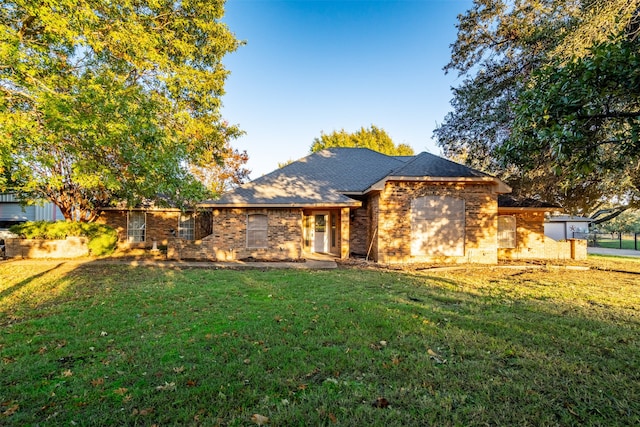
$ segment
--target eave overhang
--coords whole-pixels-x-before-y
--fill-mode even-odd
[[[304,209],[311,208],[342,208],[346,207],[351,208],[357,208],[362,206],[362,202],[355,200],[353,202],[327,203],[320,202],[314,203],[201,203],[196,206],[200,208],[223,209],[239,209],[254,208],[267,209],[271,208],[278,209],[291,209],[300,208]]]
[[[106,207],[100,208],[100,211],[135,211],[158,212],[176,212],[191,211],[194,209],[187,209],[183,210],[179,208],[173,207],[156,207],[158,206],[150,207],[135,207],[131,208],[127,207],[120,207],[114,206],[116,207]]]

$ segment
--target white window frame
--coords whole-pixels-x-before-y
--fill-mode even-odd
[[[246,237],[246,242],[247,248],[264,248],[268,247],[268,215],[263,213],[253,213],[251,214],[247,214],[246,229],[247,230]]]
[[[195,240],[195,213],[183,213],[181,212],[178,218],[178,237],[185,240]]]
[[[146,212],[134,211],[129,211],[127,214],[127,241],[130,243],[144,243],[146,240]],[[142,222],[139,221],[140,217],[142,217]]]
[[[445,195],[440,197],[435,195],[416,198],[411,201],[411,256],[464,256],[466,235],[466,214],[465,199]]]
[[[516,248],[517,242],[517,221],[515,216],[505,215],[499,215],[498,218],[497,228],[498,244],[498,248]]]

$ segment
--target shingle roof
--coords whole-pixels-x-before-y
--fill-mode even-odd
[[[397,177],[421,177],[425,176],[434,177],[467,177],[471,178],[478,177],[489,177],[489,175],[463,165],[426,152],[422,152],[414,157],[403,166],[395,170],[390,176]]]
[[[389,156],[364,148],[330,148],[310,155],[241,186],[223,195],[220,199],[203,201],[200,206],[318,206],[322,205],[343,206],[359,206],[360,202],[346,196],[350,194],[362,194],[377,183],[391,177],[419,177],[484,178],[489,176],[481,172],[428,153],[422,153],[416,156]]]

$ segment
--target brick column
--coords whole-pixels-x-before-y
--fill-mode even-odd
[[[350,239],[349,241],[350,233],[350,208],[341,208],[341,222],[340,220],[341,227],[341,249],[340,258],[345,259],[349,257],[350,251]]]

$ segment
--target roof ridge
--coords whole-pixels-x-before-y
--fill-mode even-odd
[[[419,164],[418,162],[425,158],[429,158],[429,161],[433,161],[453,167],[457,169],[461,168],[469,172],[473,176],[482,176],[495,178],[493,176],[484,172],[464,164],[453,161],[444,157],[433,154],[426,151],[423,151],[415,156],[414,159],[407,162],[399,168],[393,171],[389,176],[402,176],[401,172],[404,170],[410,170],[413,164]],[[431,173],[427,176],[439,176],[435,173]],[[452,176],[450,175],[442,175],[445,176]]]
[[[409,160],[405,162],[397,168],[391,171],[388,175],[388,176],[392,176],[396,173],[395,172],[403,169],[407,167],[417,160],[423,154],[424,154],[428,153],[424,151],[410,157],[413,157]]]

